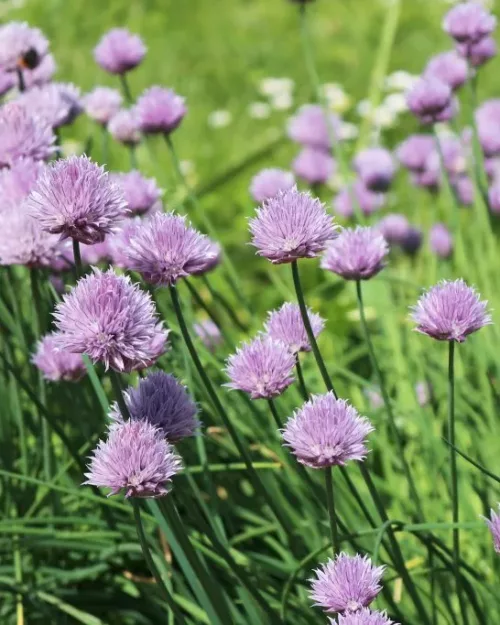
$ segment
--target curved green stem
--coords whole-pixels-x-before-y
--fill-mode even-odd
[[[110,379],[114,394],[124,421],[130,420],[130,413],[124,397],[123,392],[122,386],[119,375],[115,370],[111,369],[109,371]]]
[[[325,476],[325,482],[326,496],[329,519],[331,539],[333,551],[333,555],[335,556],[339,554],[340,548],[338,533],[334,494],[333,477],[333,467],[329,466],[324,468]]]
[[[282,430],[283,426],[283,424],[276,408],[276,406],[273,400],[269,398],[268,403],[269,407],[274,420],[278,428],[278,430]]]
[[[302,367],[300,361],[299,354],[297,354],[296,359],[296,368],[300,391],[304,401],[309,401],[309,394],[304,379]]]

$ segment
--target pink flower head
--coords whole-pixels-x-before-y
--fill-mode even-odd
[[[34,217],[38,219],[43,229],[54,234],[60,234],[62,238],[73,238],[83,243],[91,244],[103,241],[106,235],[113,231],[126,211],[126,204],[121,190],[111,182],[105,170],[85,156],[73,156],[66,159],[56,161],[47,167],[39,178],[27,201],[29,207]]]
[[[20,209],[21,205],[34,187],[45,166],[43,162],[33,160],[29,158],[23,158],[14,162],[10,168],[0,169],[0,214],[9,209]]]
[[[361,180],[357,180],[353,185],[343,187],[336,196],[333,201],[333,206],[335,214],[346,218],[350,218],[354,216],[358,209],[365,215],[369,215],[377,211],[385,204],[385,194],[374,192],[367,188]]]
[[[251,182],[250,189],[250,193],[252,197],[256,202],[261,203],[266,200],[275,197],[280,191],[284,191],[292,188],[295,184],[295,179],[293,173],[277,168],[272,168],[268,169],[264,169],[254,176]]]
[[[6,71],[12,71],[17,69],[24,70],[32,70],[40,64],[48,52],[49,46],[49,42],[39,29],[31,27],[26,22],[10,22],[0,26],[0,67]]]
[[[173,285],[180,279],[196,274],[202,273],[212,266],[215,260],[219,258],[220,248],[206,236],[201,234],[187,223],[185,217],[168,213],[155,213],[146,221],[142,221],[132,232],[129,249],[124,251],[125,255],[128,259],[128,268],[142,274],[145,280],[156,285]]]
[[[399,625],[388,618],[386,612],[372,611],[365,607],[364,609],[354,612],[347,613],[343,615],[339,615],[338,622],[331,619],[330,620],[331,625]]]
[[[97,63],[106,71],[112,74],[123,74],[138,66],[143,59],[146,53],[146,48],[140,37],[131,33],[127,29],[121,28],[114,28],[107,32],[102,38],[94,50],[94,57]]]
[[[479,294],[473,287],[469,287],[462,279],[452,281],[444,280],[432,287],[422,295],[417,304],[412,309],[412,319],[417,325],[416,330],[438,340],[464,342],[466,337],[484,326],[492,323],[491,316],[487,309],[487,302],[480,300]]]
[[[32,358],[32,362],[42,373],[45,379],[52,381],[78,381],[86,374],[86,368],[81,354],[77,354],[58,349],[57,344],[57,338],[52,334],[46,334],[38,343],[36,351]]]
[[[356,156],[353,162],[353,166],[362,182],[370,191],[379,192],[384,192],[388,190],[393,180],[396,169],[392,155],[388,150],[380,147],[376,147],[363,150]]]
[[[466,44],[476,43],[493,32],[496,26],[496,18],[492,15],[479,3],[475,1],[471,1],[458,4],[447,13],[443,21],[443,29],[459,43]]]
[[[143,92],[137,102],[135,110],[141,131],[146,134],[164,133],[169,134],[179,126],[187,111],[184,98],[175,93],[173,90],[164,88],[159,86],[153,86]]]
[[[410,227],[409,221],[405,215],[394,213],[390,213],[382,218],[376,227],[389,244],[400,244],[404,239],[407,234]]]
[[[329,244],[321,261],[321,267],[338,275],[348,280],[367,280],[380,272],[385,265],[385,261],[389,248],[385,239],[376,228],[359,226],[354,229],[344,229],[336,239]]]
[[[332,176],[335,172],[336,164],[334,159],[327,151],[313,147],[305,146],[292,163],[292,168],[295,175],[311,185],[322,184],[326,183]]]
[[[374,429],[367,419],[360,416],[354,407],[344,400],[336,399],[332,392],[315,396],[301,407],[286,423],[282,433],[285,446],[289,447],[300,463],[310,467],[319,469],[325,467],[339,465],[343,466],[350,460],[363,461],[367,454],[366,437]]]
[[[226,372],[231,381],[227,386],[232,389],[248,393],[252,399],[270,399],[283,393],[294,380],[293,372],[295,364],[295,358],[286,345],[269,337],[259,337],[239,348],[236,353],[230,356],[227,362]]]
[[[302,351],[307,352],[311,351],[311,347],[298,305],[291,303],[285,303],[280,309],[272,311],[268,314],[268,318],[265,325],[265,331],[268,336],[287,345],[291,352],[295,355]],[[321,333],[324,328],[325,323],[321,316],[308,310],[308,315],[315,338]]]
[[[43,118],[31,115],[22,105],[14,101],[3,105],[0,109],[0,135],[2,139],[0,143],[0,168],[10,166],[20,158],[30,158],[34,160],[44,160],[50,157],[54,151],[55,136],[49,123]]]
[[[82,112],[82,106],[80,100],[80,90],[75,85],[68,83],[49,83],[42,86],[37,86],[21,94],[16,101],[26,109],[27,113],[31,116],[37,116],[42,119],[53,128],[57,128],[72,123],[77,116]]]
[[[129,215],[140,215],[149,211],[161,197],[162,191],[157,185],[155,178],[145,178],[138,170],[133,170],[129,172],[112,175],[112,180],[123,192]]]
[[[467,81],[468,73],[468,66],[466,60],[455,51],[451,51],[439,54],[429,60],[424,72],[424,77],[437,79],[445,83],[454,91],[463,85]]]
[[[86,354],[95,362],[103,362],[106,368],[110,367],[118,371],[130,371],[150,366],[165,349],[168,333],[158,321],[155,307],[150,295],[142,291],[137,285],[133,285],[129,277],[119,276],[111,269],[105,272],[95,269],[93,273],[82,278],[72,290],[58,305],[54,314],[59,332],[58,343],[61,349],[76,353]]]
[[[340,119],[331,112],[327,117],[322,107],[319,105],[308,104],[301,107],[295,116],[290,119],[288,125],[288,136],[295,142],[307,146],[325,150],[329,150],[332,146],[332,139],[337,137],[339,133],[341,124]]]
[[[429,158],[436,148],[435,138],[431,135],[422,135],[416,134],[409,137],[401,143],[397,151],[397,156],[399,161],[404,167],[412,172],[419,173],[425,171],[427,164]]]
[[[407,99],[407,103],[409,108],[422,124],[433,124],[437,122],[441,122],[448,121],[453,118],[456,112],[457,106],[456,102],[453,98],[452,91],[449,85],[434,77],[423,77],[417,81],[408,94]]]
[[[486,37],[475,43],[469,44],[459,44],[458,49],[461,54],[468,59],[470,64],[475,68],[482,66],[497,55],[497,45],[495,40],[491,37]]]
[[[369,558],[358,555],[350,556],[345,553],[340,553],[334,560],[330,559],[315,572],[317,577],[311,580],[312,589],[311,596],[314,602],[326,612],[343,613],[347,614],[357,612],[363,608],[369,606],[381,590],[380,581],[384,572],[384,567],[374,567]]]
[[[299,192],[295,187],[287,191],[279,192],[277,196],[265,201],[256,212],[256,217],[250,220],[250,229],[252,236],[252,244],[258,249],[258,254],[267,258],[275,264],[288,263],[301,258],[313,258],[325,249],[327,242],[335,238],[337,227],[334,223],[333,218],[328,214],[322,202],[305,192]]]
[[[109,121],[107,128],[112,137],[116,140],[125,145],[132,146],[137,145],[141,140],[141,135],[137,116],[133,110],[126,110],[124,109],[117,112]]]
[[[106,87],[97,87],[83,97],[83,104],[85,112],[89,117],[98,123],[105,126],[118,112],[122,104],[123,98],[118,90]]]
[[[157,498],[167,494],[173,477],[182,469],[182,462],[172,446],[165,440],[162,432],[146,421],[131,420],[117,426],[111,427],[106,441],[100,441],[90,458],[85,484],[111,489],[110,496],[124,491],[125,497]]]
[[[453,251],[453,239],[451,234],[445,224],[437,223],[432,226],[429,235],[429,244],[432,251],[438,256],[442,258],[449,258]]]

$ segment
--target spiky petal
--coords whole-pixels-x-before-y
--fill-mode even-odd
[[[500,554],[500,514],[496,513],[492,508],[491,510],[489,519],[486,518],[484,519],[491,533],[493,541],[495,551]],[[498,506],[500,512],[500,503]]]
[[[312,350],[302,318],[299,306],[293,303],[285,303],[281,308],[270,312],[265,327],[265,333],[273,339],[280,341],[289,347],[290,351],[294,354],[302,351],[307,352]],[[308,309],[308,315],[315,338],[321,333],[324,328],[325,323],[321,316]]]
[[[23,105],[14,101],[3,105],[0,109],[0,135],[2,139],[0,143],[0,168],[10,166],[16,161],[22,158],[30,158],[34,160],[44,160],[49,158],[54,151],[55,136],[49,123],[41,117],[30,115]]]
[[[390,619],[388,619],[386,612],[372,611],[366,608],[357,612],[353,612],[342,615],[339,615],[338,621],[329,618],[331,625],[399,625]]]

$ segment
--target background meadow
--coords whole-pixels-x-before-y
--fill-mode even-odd
[[[103,33],[121,25],[140,35],[149,49],[143,64],[129,75],[134,98],[153,83],[168,86],[186,98],[188,113],[173,138],[185,177],[199,200],[197,211],[191,206],[161,136],[148,139],[137,148],[138,168],[164,188],[163,205],[188,214],[194,225],[223,244],[226,261],[209,276],[178,286],[189,327],[213,316],[223,331],[224,341],[213,351],[196,338],[197,351],[285,526],[253,483],[193,367],[166,289],[155,290],[158,311],[170,329],[171,348],[156,365],[181,380],[199,405],[202,434],[178,444],[186,469],[175,478],[171,497],[178,509],[149,499],[140,504],[147,540],[160,575],[188,624],[326,623],[326,614],[310,605],[309,582],[313,570],[331,554],[323,478],[311,469],[306,482],[288,450],[284,449],[268,404],[225,389],[224,362],[237,345],[261,331],[268,311],[296,298],[289,265],[273,266],[249,245],[248,221],[257,205],[248,193],[251,178],[264,167],[288,168],[300,149],[286,137],[286,121],[303,104],[316,99],[301,45],[298,6],[281,0],[147,0],[143,2],[28,0],[0,5],[1,21],[20,20],[40,28],[47,36],[58,65],[57,80],[75,82],[85,93],[98,84],[120,88],[119,80],[98,67],[91,52]],[[490,302],[494,324],[473,335],[456,352],[457,447],[494,474],[498,473],[499,346],[499,217],[488,213],[476,192],[474,206],[460,210],[458,225],[446,184],[437,195],[413,186],[406,171],[399,169],[382,209],[363,221],[373,225],[389,212],[403,213],[423,234],[423,246],[413,256],[393,247],[385,271],[362,286],[367,320],[389,395],[405,461],[398,449],[364,338],[354,284],[321,269],[316,259],[299,264],[307,304],[327,320],[318,342],[338,392],[374,423],[366,464],[391,521],[384,523],[355,462],[348,466],[348,477],[335,477],[335,493],[343,549],[368,555],[388,568],[375,606],[403,625],[421,625],[421,618],[390,554],[389,534],[392,527],[407,568],[429,616],[429,625],[465,623],[452,576],[449,447],[445,444],[448,388],[446,345],[416,334],[408,312],[423,290],[442,279],[464,278]],[[182,622],[170,611],[142,556],[131,505],[121,497],[106,498],[82,486],[82,464],[105,432],[113,390],[104,369],[96,364],[80,382],[41,383],[30,360],[40,334],[48,331],[57,296],[42,271],[39,317],[34,314],[29,269],[19,266],[1,268],[0,457],[0,623],[37,624],[133,625]],[[397,108],[402,92],[394,73],[420,74],[430,56],[453,47],[440,22],[451,4],[435,0],[318,0],[307,7],[316,68],[322,84],[332,83],[330,105],[342,117],[353,136],[342,144],[348,159],[376,137],[391,150],[420,127],[412,115]],[[462,571],[469,625],[498,622],[500,611],[497,577],[500,571],[488,529],[482,519],[500,499],[498,482],[459,457]],[[130,170],[129,150],[106,137],[98,125],[84,115],[60,132],[63,154],[86,152],[113,172]],[[428,232],[437,221],[455,229],[453,256],[440,259],[429,247]],[[498,97],[500,86],[497,60],[480,69],[477,101]],[[296,384],[274,402],[282,422],[304,402]],[[307,387],[316,394],[325,390],[312,354],[304,354],[302,361]],[[464,87],[455,130],[470,125],[472,107],[469,91]],[[329,208],[342,180],[337,176],[313,190]],[[274,97],[264,93],[270,78],[288,78],[290,87],[278,86]],[[419,494],[417,502],[404,475],[406,461]],[[123,375],[124,383],[137,385],[139,375]],[[423,400],[418,388],[429,390]]]

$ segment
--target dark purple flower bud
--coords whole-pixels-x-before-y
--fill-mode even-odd
[[[431,135],[412,135],[405,140],[399,147],[397,151],[397,156],[401,164],[406,168],[412,172],[418,173],[423,172],[426,168],[429,157],[434,151],[436,146],[434,137]]]
[[[301,107],[294,117],[289,120],[288,127],[288,136],[295,142],[303,145],[325,150],[329,150],[332,146],[332,139],[339,136],[341,123],[339,118],[331,112],[326,118],[323,108],[319,105],[313,105],[309,104]]]
[[[145,134],[165,133],[169,134],[179,126],[187,111],[184,98],[175,93],[173,90],[164,88],[157,86],[153,86],[146,90],[138,99],[135,110],[141,131]]]
[[[433,78],[441,81],[446,84],[454,91],[463,85],[467,81],[468,75],[468,65],[464,58],[455,51],[451,51],[439,54],[429,61],[422,75],[426,78]]]
[[[496,18],[492,15],[478,2],[473,1],[458,4],[448,12],[443,21],[443,29],[459,43],[466,43],[464,44],[476,43],[493,32],[496,26]]]
[[[56,339],[53,334],[46,335],[38,342],[36,351],[32,358],[32,362],[42,373],[45,379],[51,381],[78,381],[86,374],[86,368],[81,354],[75,354],[58,348]]]
[[[420,229],[414,227],[410,227],[400,244],[404,252],[411,256],[413,256],[418,252],[422,245],[423,241],[423,235]]]
[[[312,147],[304,147],[292,163],[292,168],[295,175],[311,185],[324,184],[331,178],[335,171],[335,161],[329,153],[323,150]]]
[[[346,218],[350,218],[354,216],[359,209],[365,215],[369,215],[382,208],[385,202],[385,195],[380,193],[376,193],[370,190],[359,180],[352,185],[342,188],[334,199],[333,202],[334,213]]]
[[[392,213],[387,215],[383,218],[381,220],[376,227],[381,233],[385,240],[390,244],[400,244],[405,238],[410,227],[407,217],[401,214]]]
[[[464,342],[469,335],[486,325],[491,324],[492,320],[487,308],[488,302],[481,300],[479,294],[473,287],[469,287],[462,279],[452,281],[443,281],[432,287],[423,294],[415,306],[411,308],[411,318],[417,325],[416,330],[438,340]]]
[[[254,176],[251,182],[250,189],[250,193],[252,197],[256,202],[261,203],[268,199],[275,197],[281,191],[285,191],[295,186],[295,179],[293,173],[277,168],[264,169]]]
[[[122,102],[122,95],[115,89],[104,87],[97,87],[82,98],[84,109],[87,115],[101,125],[106,125],[120,109]]]
[[[102,38],[94,50],[94,57],[97,63],[106,71],[112,74],[123,74],[139,65],[144,57],[146,52],[146,48],[140,37],[131,33],[127,29],[119,28],[114,28],[107,32]]]
[[[433,124],[437,122],[449,121],[455,114],[457,106],[452,94],[451,88],[446,84],[435,78],[429,78],[423,77],[417,81],[415,85],[410,91],[407,96],[408,107],[419,120],[423,124]]]
[[[429,234],[429,244],[432,251],[438,256],[442,258],[449,258],[453,251],[453,238],[447,227],[443,223],[438,223],[433,225]]]
[[[497,45],[495,40],[491,37],[485,37],[478,42],[467,45],[468,44],[459,44],[458,49],[461,54],[468,59],[470,64],[474,67],[480,67],[486,63],[497,55]]]
[[[377,192],[384,192],[388,190],[395,174],[395,165],[391,153],[387,150],[383,148],[368,148],[359,153],[355,158],[353,162],[353,166],[362,182],[369,190]]]
[[[182,469],[181,458],[175,453],[174,449],[165,439],[162,432],[146,421],[130,420],[109,429],[107,441],[100,441],[90,458],[89,472],[84,475],[88,479],[83,483],[111,489],[111,496],[124,491],[125,497],[155,498],[167,495],[171,483],[172,477]]]

